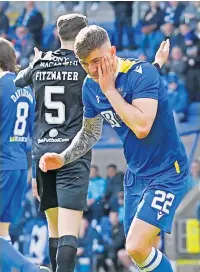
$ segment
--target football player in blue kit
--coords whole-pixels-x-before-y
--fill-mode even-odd
[[[48,270],[43,270],[32,264],[11,246],[9,232],[9,224],[17,221],[20,215],[23,200],[27,184],[28,161],[27,160],[27,147],[26,149],[28,135],[32,136],[34,113],[34,98],[31,88],[25,88],[21,89],[15,87],[15,81],[17,69],[15,52],[11,43],[3,38],[0,38],[0,114],[0,134],[1,138],[0,145],[0,271],[7,272],[13,269],[17,269],[21,271],[31,271],[35,272],[40,271],[50,271]]]
[[[124,224],[126,236],[126,250],[141,271],[169,272],[173,270],[167,257],[154,247],[157,237],[162,231],[170,234],[176,209],[187,192],[188,182],[188,162],[185,149],[176,129],[172,111],[169,105],[166,91],[158,70],[151,64],[137,60],[121,59],[116,56],[116,48],[111,45],[107,32],[99,26],[89,26],[80,31],[75,42],[75,52],[82,66],[88,74],[83,85],[84,118],[82,128],[74,139],[70,146],[61,154],[47,153],[40,159],[40,167],[44,172],[60,167],[71,162],[85,153],[97,142],[101,135],[103,118],[111,125],[123,142],[124,153],[127,163],[127,169],[124,180],[125,202],[125,211]],[[161,44],[162,51],[169,50],[169,40]]]

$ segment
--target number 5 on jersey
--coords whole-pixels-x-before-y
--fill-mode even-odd
[[[46,108],[49,109],[53,110],[57,110],[57,115],[55,118],[52,113],[45,113],[45,120],[48,124],[53,125],[59,125],[64,123],[65,121],[65,104],[60,101],[51,101],[53,100],[52,97],[53,94],[64,94],[65,92],[64,86],[45,86],[44,103]]]

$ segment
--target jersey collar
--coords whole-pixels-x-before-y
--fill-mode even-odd
[[[10,74],[12,72],[6,71],[2,71],[4,72],[0,72],[0,78],[4,77],[5,75],[9,73]],[[14,73],[13,72],[13,74],[14,74]]]
[[[75,54],[74,51],[67,49],[61,48],[54,52],[55,53],[60,54],[64,56],[64,55]]]
[[[117,58],[117,67],[115,75],[115,77],[116,79],[121,69],[122,65],[122,59],[118,57]]]

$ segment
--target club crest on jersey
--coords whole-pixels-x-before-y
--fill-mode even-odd
[[[52,138],[56,137],[58,134],[58,130],[54,128],[49,131],[49,136]]]

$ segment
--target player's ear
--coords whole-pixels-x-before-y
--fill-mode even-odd
[[[111,46],[111,54],[112,56],[116,56],[116,47],[115,46]]]

